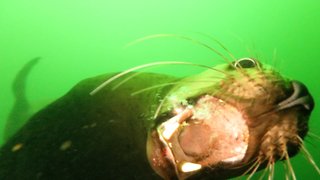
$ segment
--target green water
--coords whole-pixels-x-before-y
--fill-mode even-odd
[[[273,0],[265,1],[243,0],[176,0],[146,1],[139,0],[133,1],[125,0],[57,0],[53,1],[27,0],[1,0],[0,5],[0,85],[1,89],[0,98],[1,105],[0,118],[0,131],[4,131],[4,124],[13,102],[11,84],[17,72],[29,59],[39,56],[44,57],[30,75],[28,81],[28,97],[33,105],[35,111],[63,94],[77,82],[82,79],[107,72],[120,71],[136,65],[155,61],[180,60],[209,65],[223,62],[220,57],[208,49],[187,41],[175,38],[164,38],[149,40],[128,49],[123,49],[126,43],[138,38],[148,35],[162,33],[172,33],[183,34],[210,44],[215,48],[226,54],[215,42],[197,32],[206,33],[220,40],[237,57],[255,56],[264,61],[275,65],[282,73],[291,78],[299,80],[305,83],[315,98],[316,105],[320,103],[319,69],[320,65],[320,33],[320,1],[315,0],[293,1],[286,0],[280,1]],[[312,167],[301,155],[291,160],[298,179],[320,178]],[[166,68],[157,68],[152,71],[181,75],[186,75],[201,71],[199,68],[179,68],[174,66]],[[310,121],[310,131],[320,135],[320,109],[316,106]],[[306,145],[318,164],[320,164],[320,141],[310,139]],[[284,179],[281,163],[276,174],[276,179]]]

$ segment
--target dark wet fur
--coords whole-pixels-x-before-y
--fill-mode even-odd
[[[160,89],[134,96],[129,96],[132,92],[161,83],[172,81],[177,79],[165,75],[149,74],[142,74],[113,91],[109,88],[105,88],[92,97],[88,93],[111,75],[103,75],[82,81],[64,96],[34,115],[22,129],[17,133],[4,145],[0,151],[0,179],[83,179],[159,179],[150,166],[146,157],[146,145],[147,130],[150,123],[147,118],[153,115],[152,112],[153,106],[146,106],[146,104],[158,104],[159,100],[166,91],[165,89],[159,90]],[[65,142],[71,142],[71,146],[64,150],[60,150]],[[22,144],[21,149],[14,150],[15,145]]]

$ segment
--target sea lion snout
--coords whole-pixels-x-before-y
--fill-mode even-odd
[[[268,166],[279,160],[284,160],[288,161],[289,158],[297,154],[302,147],[304,138],[308,132],[308,120],[314,106],[314,101],[311,95],[305,85],[298,81],[293,80],[289,82],[291,87],[285,90],[286,98],[276,104],[275,107],[264,113],[256,117],[249,120],[250,121],[254,121],[257,123],[250,127],[250,140],[248,150],[245,161],[247,162],[253,159],[257,159],[255,163],[261,167]]]
[[[288,108],[295,106],[303,106],[306,111],[306,112],[310,114],[313,109],[314,105],[314,101],[307,88],[304,84],[298,81],[292,81],[293,92],[291,96],[286,99],[278,104],[278,109],[280,110]]]

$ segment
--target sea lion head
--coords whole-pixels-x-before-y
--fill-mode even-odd
[[[270,66],[262,64],[258,60],[251,58],[243,58],[236,61],[216,66],[201,74],[186,78],[177,83],[159,104],[154,125],[150,130],[147,143],[147,152],[150,164],[159,175],[166,179],[178,179],[211,177],[218,178],[228,178],[256,171],[265,167],[273,168],[274,163],[279,160],[287,160],[290,166],[289,158],[297,154],[302,145],[303,139],[308,131],[308,119],[313,108],[314,102],[306,87],[302,83],[284,77]]]

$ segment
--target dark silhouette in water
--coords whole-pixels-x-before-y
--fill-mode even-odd
[[[38,62],[40,58],[41,57],[38,57],[31,60],[20,70],[15,78],[12,86],[12,90],[14,95],[14,99],[15,99],[14,105],[8,117],[7,122],[5,126],[4,139],[6,140],[12,136],[19,128],[21,128],[28,118],[32,115],[30,111],[30,104],[26,96],[26,84],[27,78],[30,72]]]
[[[182,79],[161,74],[145,73],[136,74],[124,73],[121,77],[126,81],[110,81],[106,87],[101,88],[92,95],[93,89],[115,76],[108,74],[83,80],[62,97],[33,115],[30,119],[0,150],[0,179],[99,179],[160,179],[159,175],[166,179],[225,179],[247,173],[253,173],[266,166],[271,170],[277,160],[289,161],[289,157],[294,156],[302,145],[302,141],[308,130],[308,119],[314,105],[313,100],[306,87],[301,83],[285,79],[271,69],[263,68],[258,61],[248,58],[243,58],[232,63],[217,66],[201,74]]]
[[[152,74],[144,74],[146,75],[136,77],[134,82],[125,84],[120,88],[114,91],[107,88],[93,97],[88,93],[106,79],[110,75],[104,75],[82,81],[64,96],[34,115],[23,128],[18,131],[2,148],[0,152],[0,179],[102,179],[160,179],[153,171],[148,162],[146,155],[146,148],[147,128],[151,122],[146,119],[150,114],[152,107],[144,105],[147,104],[155,104],[160,100],[152,94],[146,93],[139,96],[130,97],[130,93],[143,87],[148,86],[152,86],[158,83],[167,82],[171,77]],[[166,90],[158,91],[159,96]]]

